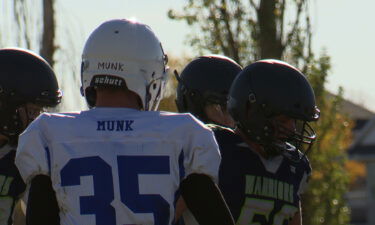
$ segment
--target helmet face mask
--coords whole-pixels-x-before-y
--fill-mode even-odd
[[[267,147],[264,149],[268,152],[271,148],[276,154],[282,154],[293,160],[297,160],[299,155],[293,154],[293,151],[299,150],[303,154],[307,154],[311,148],[316,138],[315,132],[308,122],[306,121],[291,118],[287,116],[281,115],[282,116],[277,116],[270,119],[272,126],[271,130],[274,130],[274,134],[270,136],[273,137],[272,140],[268,140],[265,144]],[[279,118],[288,118],[289,122],[284,120]]]
[[[228,102],[228,110],[232,116],[241,132],[251,141],[260,144],[268,156],[283,155],[293,160],[298,160],[309,151],[316,137],[315,133],[308,122],[317,120],[319,117],[319,111],[315,104],[315,98],[312,88],[303,74],[293,67],[283,62],[272,60],[263,60],[252,64],[247,67],[238,75],[231,88],[230,93],[230,98]]]
[[[96,98],[95,87],[119,87],[136,93],[140,98],[142,102],[142,108],[146,110],[155,110],[157,107],[163,95],[164,88],[167,77],[167,58],[161,46],[160,42],[151,29],[145,24],[123,19],[118,19],[105,22],[92,32],[85,45],[82,56],[81,78],[82,80],[81,94],[85,97],[89,106],[94,107]],[[99,80],[97,76],[102,76]]]
[[[42,113],[46,111],[45,107],[44,107],[41,105],[31,103],[27,103],[24,105],[20,106],[17,110],[21,123],[22,121],[21,125],[23,126],[23,130],[24,129],[35,119]]]

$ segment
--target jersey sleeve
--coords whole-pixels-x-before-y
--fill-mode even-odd
[[[199,122],[196,122],[194,126],[187,132],[189,132],[187,136],[191,138],[186,138],[186,143],[184,148],[184,152],[185,158],[184,163],[186,171],[186,176],[193,173],[205,174],[209,176],[217,183],[218,179],[218,173],[221,157],[219,152],[219,148],[212,131]]]
[[[27,129],[21,134],[19,138],[19,142],[17,150],[15,162],[17,166],[22,177],[26,184],[29,184],[33,177],[40,174],[49,175],[50,170],[49,161],[49,152],[47,144],[44,137],[41,132],[40,127],[40,122],[41,116],[38,119],[31,123]]]

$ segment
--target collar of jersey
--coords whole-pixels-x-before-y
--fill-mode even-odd
[[[240,147],[246,148],[256,154],[263,164],[265,169],[269,172],[272,173],[276,173],[279,168],[280,167],[283,160],[283,156],[279,155],[269,159],[264,158],[263,156],[256,151],[251,148],[247,143],[243,142],[239,143],[236,145]]]

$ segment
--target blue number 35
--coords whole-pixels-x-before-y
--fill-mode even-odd
[[[139,194],[139,187],[138,174],[170,174],[169,156],[118,156],[117,159],[121,201],[131,210],[135,213],[153,213],[154,217],[155,225],[167,225],[169,220],[170,208],[169,204],[162,196],[155,194]],[[65,165],[61,171],[61,186],[69,186],[80,185],[80,176],[93,176],[94,196],[80,196],[80,212],[82,215],[95,214],[96,225],[116,225],[116,212],[111,203],[114,199],[114,191],[113,184],[112,169],[110,165],[98,156],[72,159]]]

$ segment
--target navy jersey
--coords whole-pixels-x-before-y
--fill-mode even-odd
[[[12,215],[14,207],[16,202],[19,198],[21,194],[25,191],[25,185],[14,162],[15,158],[16,150],[11,150],[0,159],[0,225],[12,225]]]
[[[221,151],[222,159],[219,174],[219,185],[227,203],[237,224],[284,225],[298,212],[300,199],[300,195],[304,188],[311,173],[311,168],[306,156],[300,162],[294,162],[282,156],[278,156],[271,159],[265,159],[243,142],[242,138],[229,129],[215,126],[213,130]]]

